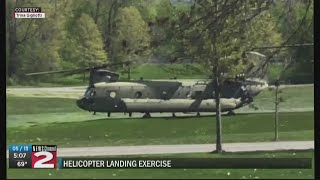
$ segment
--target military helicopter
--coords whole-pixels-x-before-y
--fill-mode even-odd
[[[214,96],[215,98],[214,86],[211,79],[195,80],[179,80],[175,79],[167,80],[144,80],[141,78],[138,80],[130,80],[130,62],[118,62],[120,63],[105,64],[98,66],[72,70],[55,71],[31,73],[25,75],[29,76],[60,73],[70,74],[81,73],[90,71],[89,85],[83,96],[76,101],[78,107],[84,110],[95,113],[100,112],[107,113],[109,118],[112,112],[121,112],[128,113],[130,118],[134,112],[144,113],[143,118],[151,117],[150,113],[155,113],[170,112],[174,118],[176,112],[189,113],[197,113],[197,116],[200,116],[200,112],[213,112],[216,110]],[[221,88],[221,111],[231,113],[235,110],[251,103],[256,95],[268,87],[267,82],[260,78],[245,78],[245,74],[239,74],[233,79],[229,79],[225,80]],[[128,81],[119,81],[119,74],[105,69],[105,68],[119,65],[123,65],[127,66],[128,77]],[[255,70],[251,66],[250,71]],[[260,54],[258,56],[264,56]]]

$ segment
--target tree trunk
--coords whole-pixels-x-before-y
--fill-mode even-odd
[[[275,123],[274,128],[275,126],[275,136],[274,140],[277,141],[278,139],[278,86],[276,86],[275,95]]]
[[[102,1],[98,0],[96,2],[96,12],[94,18],[95,24],[99,25],[98,24],[98,17],[100,13],[100,2]]]
[[[131,72],[130,65],[128,65],[128,80],[132,79],[131,78]]]
[[[216,152],[218,153],[222,152],[222,131],[221,114],[220,97],[220,89],[219,78],[220,77],[216,76],[215,81],[215,92],[216,110]]]
[[[12,18],[12,19],[13,20],[9,20],[9,55],[8,70],[7,72],[9,77],[11,77],[16,73],[17,65],[18,64],[16,61],[15,56],[14,58],[17,45],[16,25],[16,18]],[[15,6],[18,7],[18,0],[15,2]],[[9,17],[7,18],[11,18],[12,17]]]
[[[108,59],[110,59],[112,63],[113,62],[113,58],[112,43],[112,38],[113,28],[114,18],[116,17],[117,7],[118,9],[117,1],[115,0],[116,1],[112,1],[112,3],[110,7],[107,22],[107,29],[105,37],[106,38],[105,42],[106,48],[107,53],[108,51]]]

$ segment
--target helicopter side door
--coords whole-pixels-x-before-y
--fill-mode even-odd
[[[104,108],[109,112],[122,112],[126,111],[126,107],[124,102],[122,101],[121,96],[121,88],[119,87],[113,87],[111,88],[106,88],[104,92],[105,93],[104,98]]]
[[[98,87],[97,87],[95,89],[95,94],[93,98],[94,102],[93,107],[94,111],[101,112],[115,112],[123,110],[118,108],[121,106],[119,106],[120,102],[118,86],[117,88]]]

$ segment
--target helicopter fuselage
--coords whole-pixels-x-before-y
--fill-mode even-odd
[[[101,83],[97,83],[89,87],[83,97],[77,101],[77,105],[82,109],[95,112],[142,112],[140,113],[159,112],[212,112],[216,110],[214,86],[210,80],[206,80],[196,81],[192,80],[186,81],[171,80],[159,81],[155,80],[149,81],[144,81],[140,81]],[[220,103],[222,112],[236,109],[246,105],[252,102],[252,98],[258,94],[269,85],[264,81],[247,79],[245,82],[225,82],[221,89],[221,98]]]

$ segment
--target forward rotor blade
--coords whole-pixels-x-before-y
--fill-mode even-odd
[[[252,50],[266,49],[270,49],[285,48],[294,48],[301,47],[310,46],[314,46],[314,43],[306,43],[302,44],[292,44],[280,46],[270,46],[258,47],[254,47],[250,49]]]
[[[126,64],[124,65],[128,65],[132,63],[129,61],[125,61],[121,62],[113,63],[108,63],[96,66],[84,68],[76,69],[67,70],[51,71],[38,72],[32,73],[28,73],[24,75],[30,76],[39,75],[51,74],[64,73],[68,73],[68,75],[79,73],[84,73],[82,72],[90,71],[92,69],[101,69],[113,66],[121,65]],[[118,73],[112,72],[110,70],[110,74],[111,73],[117,74]]]
[[[68,70],[52,71],[48,71],[40,72],[30,73],[24,74],[28,76],[40,75],[51,74],[64,73],[73,74],[85,72],[90,70],[90,68],[85,68],[81,69]]]

